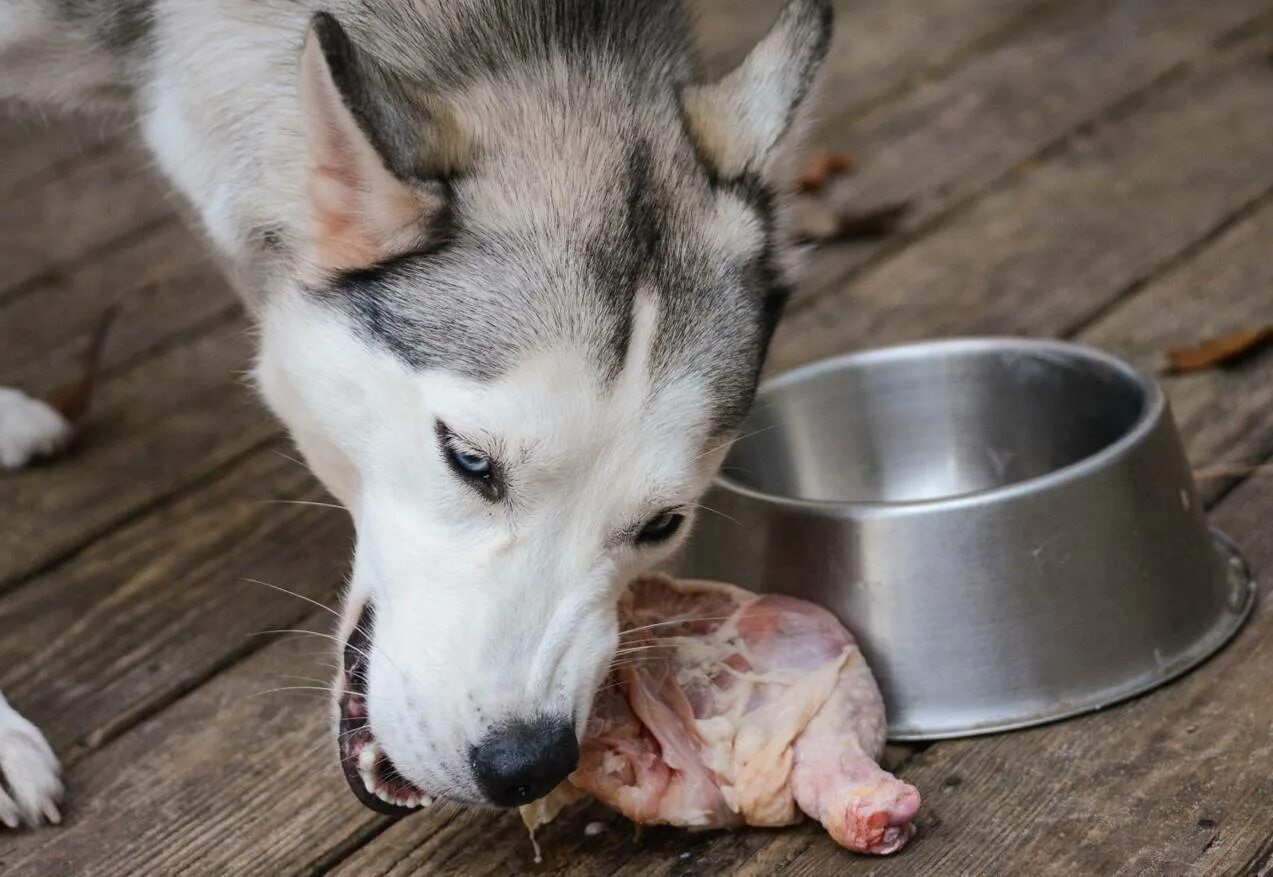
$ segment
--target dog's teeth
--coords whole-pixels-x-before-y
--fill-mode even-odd
[[[378,780],[373,769],[364,768],[360,766],[359,773],[363,781],[365,787],[369,792],[379,795],[378,787],[379,785]]]
[[[378,746],[373,742],[368,742],[361,750],[358,754],[359,766],[360,770],[365,771],[371,771],[375,766],[379,758]]]

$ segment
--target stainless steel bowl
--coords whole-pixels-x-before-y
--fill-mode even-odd
[[[1164,394],[1154,381],[1104,353],[1067,343],[1016,339],[941,341],[868,352],[814,363],[764,383],[747,426],[703,504],[707,506],[682,562],[681,573],[814,600],[835,611],[858,637],[889,704],[891,739],[938,739],[1028,726],[1096,709],[1164,683],[1205,659],[1235,632],[1252,606],[1254,585],[1230,543],[1209,531]]]

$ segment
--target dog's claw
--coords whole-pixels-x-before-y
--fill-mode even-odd
[[[39,729],[9,706],[0,694],[0,823],[9,828],[17,828],[23,824],[35,827],[46,823],[58,825],[61,821],[60,803],[63,793],[58,759]]]

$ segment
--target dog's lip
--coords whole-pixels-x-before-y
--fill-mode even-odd
[[[394,765],[382,751],[371,732],[365,729],[366,717],[351,716],[350,706],[361,704],[361,710],[365,712],[365,703],[355,694],[346,693],[341,699],[341,735],[339,759],[346,781],[357,799],[366,807],[376,812],[392,816],[402,816],[416,811],[432,800],[428,795],[402,778]],[[378,781],[407,797],[420,799],[421,803],[411,806],[398,805],[382,798],[369,788],[360,767],[361,754],[369,747],[375,747],[377,754],[375,766],[370,769],[376,772]],[[346,726],[355,722],[360,730],[350,731]],[[360,709],[356,708],[351,712],[358,713]]]
[[[361,612],[358,622],[345,645],[343,683],[339,698],[338,747],[342,770],[354,796],[365,806],[374,811],[391,816],[402,816],[415,811],[432,802],[432,797],[404,778],[382,748],[371,730],[365,685],[367,657],[370,647],[370,627],[373,621],[373,614],[369,602]],[[387,798],[419,801],[413,805],[397,804]],[[376,785],[386,798],[371,787]]]

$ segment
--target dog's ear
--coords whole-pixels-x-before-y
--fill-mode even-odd
[[[357,49],[336,18],[322,12],[314,16],[302,55],[299,89],[305,122],[308,158],[306,183],[311,215],[311,227],[303,257],[321,275],[366,268],[428,244],[447,208],[447,187],[438,179],[447,171],[441,133],[421,96],[408,93],[405,85]]]
[[[715,83],[689,86],[682,91],[681,102],[689,133],[704,158],[719,176],[730,179],[753,173],[768,177],[778,173],[801,122],[801,110],[829,46],[832,27],[832,12],[829,0],[791,0],[769,32],[739,66]]]

